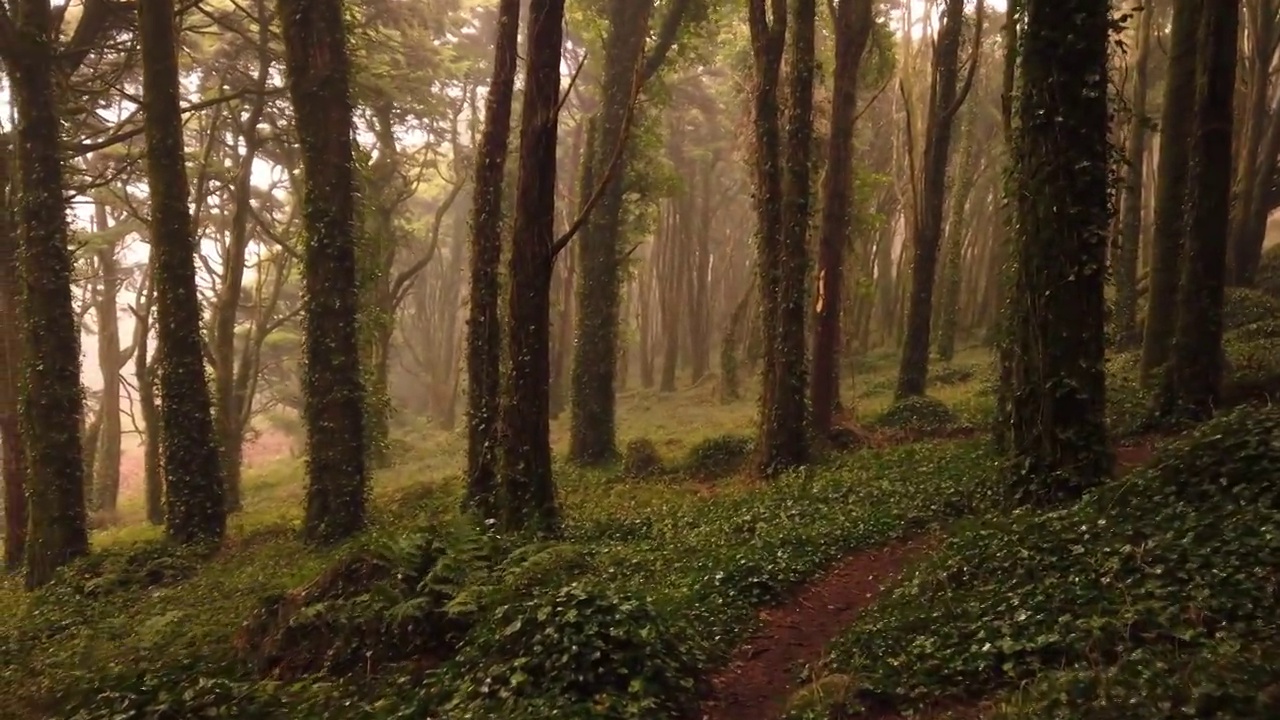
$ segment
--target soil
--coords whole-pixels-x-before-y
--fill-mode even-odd
[[[711,694],[702,707],[702,720],[765,720],[779,716],[792,691],[798,687],[798,672],[808,663],[815,663],[823,657],[829,643],[885,590],[908,562],[923,555],[933,541],[926,539],[913,539],[850,555],[824,577],[804,587],[787,604],[761,612],[761,629],[735,652],[728,666],[713,678]]]

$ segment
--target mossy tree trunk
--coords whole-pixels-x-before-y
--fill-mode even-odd
[[[616,172],[609,176],[598,201],[576,242],[579,277],[576,288],[576,334],[570,372],[571,388],[570,459],[580,465],[600,465],[617,457],[615,373],[619,331],[622,282],[622,204],[626,183],[625,172]],[[611,0],[607,8],[609,31],[605,46],[601,92],[603,108],[586,147],[583,177],[602,178],[618,144],[627,142],[628,119],[640,75],[653,0]],[[583,185],[588,194],[596,188]]]
[[[12,223],[13,213],[10,170],[14,163],[8,137],[0,133],[0,482],[3,486],[5,539],[4,566],[7,571],[20,570],[25,554],[27,527],[26,456],[19,411],[21,353],[23,340],[21,330],[18,253],[19,241],[17,230]]]
[[[960,120],[961,152],[960,162],[951,178],[952,189],[944,245],[945,254],[939,278],[941,291],[936,310],[938,317],[936,352],[939,361],[948,362],[954,358],[961,313],[961,293],[963,282],[965,245],[969,235],[966,222],[967,216],[981,198],[975,198],[974,189],[978,171],[977,127],[978,119],[977,102],[968,104]]]
[[[1186,227],[1187,196],[1190,155],[1190,142],[1196,97],[1196,37],[1204,4],[1198,0],[1174,3],[1171,28],[1168,41],[1169,62],[1166,71],[1160,126],[1161,141],[1156,182],[1152,245],[1140,372],[1143,384],[1150,384],[1169,360],[1177,323],[1178,291]]]
[[[1015,501],[1024,505],[1046,504],[1075,497],[1109,476],[1112,464],[1105,422],[1105,272],[1110,218],[1107,84],[1110,0],[1027,0],[1020,58],[1021,78],[1014,130],[1013,171],[1017,189],[1015,201],[1016,281],[1013,299],[1013,363],[1011,491]]]
[[[955,117],[967,97],[977,65],[978,37],[974,42],[964,86],[960,86],[960,65],[959,54],[964,28],[965,0],[947,0],[937,38],[923,152],[917,209],[911,220],[911,240],[914,246],[911,270],[911,285],[903,346],[895,395],[898,399],[923,395],[926,391],[935,284],[947,191],[947,176]],[[980,1],[974,33],[980,34],[983,5]]]
[[[498,491],[500,373],[501,369],[501,331],[499,314],[500,266],[502,254],[503,196],[518,51],[520,0],[501,0],[498,10],[493,71],[486,97],[483,126],[476,159],[471,224],[469,309],[467,349],[467,483],[465,505],[485,519],[497,519],[499,510]]]
[[[1176,333],[1169,370],[1163,380],[1156,406],[1165,418],[1199,421],[1211,418],[1220,396],[1223,373],[1222,331],[1222,308],[1226,269],[1228,228],[1230,223],[1234,97],[1240,16],[1239,2],[1206,2],[1200,19],[1197,43],[1197,93],[1191,146],[1190,201],[1186,249],[1178,298]]]
[[[1145,167],[1148,128],[1147,105],[1154,10],[1150,6],[1141,8],[1136,41],[1135,69],[1130,100],[1132,114],[1128,129],[1127,158],[1119,223],[1120,229],[1118,251],[1113,262],[1113,280],[1115,287],[1114,328],[1114,345],[1118,350],[1126,351],[1135,347],[1139,340],[1137,333],[1138,297],[1138,273],[1142,235],[1142,212],[1144,192],[1143,176]]]
[[[817,294],[812,351],[812,374],[810,378],[810,414],[814,433],[821,438],[830,431],[839,395],[839,360],[841,344],[841,313],[844,302],[845,252],[850,240],[850,229],[853,219],[854,163],[854,126],[857,110],[857,88],[861,59],[869,40],[873,19],[873,0],[840,0],[833,19],[835,34],[835,60],[830,130],[826,145],[826,169],[821,182],[822,206],[819,224]]]
[[[221,540],[225,533],[227,513],[224,482],[200,335],[201,307],[197,289],[195,262],[196,243],[188,202],[189,196],[180,105],[177,14],[174,0],[144,0],[137,5],[143,70],[143,97],[148,179],[151,201],[151,292],[155,304],[157,341],[164,351],[159,360],[159,424],[164,427],[160,451],[166,485],[165,533],[170,539],[186,544]]]
[[[757,467],[767,477],[808,463],[810,453],[806,343],[808,251],[807,246],[811,207],[816,4],[813,0],[797,0],[789,9],[783,0],[773,0],[767,12],[764,0],[751,0],[748,11],[755,72],[753,112],[758,245],[757,268],[761,298],[760,326],[764,348]],[[790,66],[785,125],[780,100],[782,62],[790,26]]]
[[[1019,191],[1013,153],[1014,141],[1014,106],[1020,51],[1020,35],[1019,24],[1024,16],[1024,0],[1009,0],[1002,35],[1004,50],[1001,83],[1001,132],[1008,161],[1002,176],[1002,197],[999,232],[991,257],[991,271],[996,310],[994,333],[998,380],[993,421],[993,444],[1000,453],[1008,452],[1012,446],[1015,345],[1015,294],[1018,282],[1017,269],[1011,262],[1015,248],[1013,200]]]
[[[28,463],[30,522],[26,582],[31,589],[50,582],[59,568],[88,552],[83,459],[80,436],[83,413],[79,329],[72,302],[72,259],[68,241],[60,136],[56,46],[51,33],[52,17],[49,0],[19,0],[13,4],[12,43],[4,49],[17,119],[17,136],[20,242],[19,262],[22,294],[24,380],[20,403]]]
[[[349,60],[342,0],[278,0],[285,51],[285,64],[305,179],[302,196],[307,239],[304,254],[304,415],[309,443],[304,534],[310,541],[326,543],[348,538],[364,527],[369,489],[365,453],[365,407],[359,341],[359,281],[357,268],[356,203]]]
[[[560,531],[552,468],[549,409],[550,284],[556,244],[555,227],[556,158],[560,92],[560,66],[563,38],[564,0],[530,0],[525,53],[525,84],[521,119],[519,161],[513,229],[513,244],[508,267],[507,333],[510,365],[500,410],[503,502],[501,523],[505,530],[551,535]]]

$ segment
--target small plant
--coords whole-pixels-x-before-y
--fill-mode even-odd
[[[754,451],[755,443],[750,437],[738,435],[721,435],[701,440],[690,448],[681,466],[685,474],[700,478],[714,479],[727,477],[741,470],[746,464]]]
[[[894,403],[878,418],[876,425],[884,429],[929,434],[949,431],[958,425],[958,417],[944,402],[928,396],[905,398]]]
[[[636,479],[648,478],[663,472],[663,460],[655,444],[647,438],[638,438],[629,441],[625,447],[622,460],[622,472],[625,477]]]

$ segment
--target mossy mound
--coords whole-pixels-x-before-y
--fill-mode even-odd
[[[1224,331],[1230,331],[1257,323],[1280,318],[1280,300],[1259,290],[1233,287],[1225,289],[1223,302],[1222,319]]]
[[[731,476],[745,468],[755,450],[755,440],[749,436],[729,434],[706,438],[691,446],[680,465],[681,472],[689,477],[706,480],[719,479]]]
[[[649,478],[662,473],[664,469],[663,459],[654,442],[646,438],[638,438],[629,441],[624,448],[621,471],[625,477],[635,479]]]
[[[1104,487],[1070,508],[1044,513],[1025,511],[969,525],[947,542],[934,561],[918,569],[906,583],[860,618],[834,647],[832,669],[859,678],[858,692],[905,710],[945,699],[968,700],[1028,688],[1005,708],[1011,718],[1127,717],[1137,720],[1183,717],[1268,718],[1260,699],[1280,678],[1260,660],[1280,651],[1280,595],[1274,590],[1280,581],[1280,477],[1280,410],[1246,408],[1204,424],[1185,440],[1160,450],[1152,467]],[[1095,703],[1113,710],[1095,714]],[[1233,657],[1231,647],[1251,649]]]
[[[959,422],[957,415],[943,402],[935,398],[927,396],[905,398],[894,403],[877,418],[874,424],[879,429],[925,435],[945,434],[958,428]]]

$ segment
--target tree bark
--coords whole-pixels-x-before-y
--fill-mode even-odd
[[[1152,256],[1140,372],[1142,383],[1149,384],[1168,361],[1177,324],[1178,290],[1186,226],[1186,211],[1189,165],[1189,146],[1196,99],[1196,37],[1203,6],[1200,0],[1174,3],[1160,130],[1161,136],[1153,225]]]
[[[560,96],[560,69],[563,35],[564,0],[530,0],[526,44],[526,65],[512,249],[508,268],[509,290],[507,312],[510,366],[501,409],[502,447],[503,527],[509,531],[526,531],[549,536],[559,531],[549,434],[549,355],[550,289],[555,238],[556,155]]]
[[[841,311],[843,306],[844,258],[853,218],[854,126],[857,110],[857,89],[861,59],[869,39],[873,18],[873,0],[841,0],[833,18],[835,29],[835,60],[830,132],[827,141],[827,166],[821,182],[822,204],[819,229],[817,294],[810,383],[810,412],[814,433],[822,438],[830,431],[839,394],[839,370]]]
[[[10,172],[13,162],[8,136],[0,134],[0,481],[3,485],[5,540],[4,564],[7,571],[18,571],[24,561],[28,526],[26,487],[27,475],[26,456],[19,411],[21,356],[23,338],[20,314],[19,237],[12,223],[14,194]]]
[[[1223,372],[1222,335],[1222,304],[1226,272],[1227,238],[1231,209],[1233,108],[1239,29],[1239,2],[1204,2],[1198,33],[1197,93],[1191,149],[1190,206],[1186,253],[1178,299],[1178,319],[1169,372],[1165,376],[1157,406],[1166,417],[1199,422],[1211,417],[1220,397]]]
[[[85,504],[83,455],[80,440],[83,406],[80,366],[80,337],[72,300],[72,261],[67,232],[56,74],[57,52],[50,32],[52,15],[49,0],[20,0],[15,3],[14,42],[6,56],[16,112],[19,179],[20,265],[23,303],[20,309],[24,322],[24,379],[21,412],[29,468],[30,534],[28,540],[26,585],[32,589],[50,582],[59,568],[89,551]]]
[[[1127,161],[1119,222],[1120,230],[1119,245],[1113,272],[1115,288],[1115,347],[1122,352],[1131,349],[1140,341],[1137,332],[1138,291],[1137,277],[1142,236],[1142,212],[1144,191],[1143,176],[1146,155],[1148,120],[1146,116],[1154,9],[1147,6],[1142,8],[1137,32],[1135,70],[1131,96],[1131,116],[1128,129]]]
[[[279,0],[286,69],[305,176],[304,223],[308,238],[304,258],[304,415],[309,440],[308,477],[304,535],[313,542],[333,542],[350,537],[365,526],[368,488],[365,447],[365,406],[359,347],[355,188],[348,52],[342,0]]]
[[[96,262],[99,272],[99,292],[96,298],[95,313],[97,321],[98,363],[102,381],[102,392],[100,404],[101,430],[97,444],[89,449],[96,454],[92,496],[92,508],[110,513],[116,510],[120,489],[121,437],[122,431],[120,398],[121,384],[119,373],[122,367],[118,317],[118,305],[121,282],[114,240],[99,247],[96,253]],[[95,204],[95,228],[100,233],[108,229],[106,205],[98,200]]]
[[[946,182],[955,115],[967,97],[979,45],[974,42],[969,79],[963,88],[959,87],[960,71],[959,56],[964,20],[964,0],[947,0],[937,41],[924,147],[919,199],[911,233],[914,250],[905,338],[895,395],[897,399],[922,395],[926,390],[933,307],[933,297],[947,188]],[[976,33],[981,33],[982,4],[978,5]]]
[[[195,257],[196,246],[190,213],[179,92],[178,32],[175,0],[142,0],[137,7],[143,69],[143,104],[146,115],[147,170],[152,205],[151,228],[151,291],[156,310],[157,342],[164,350],[159,359],[159,423],[165,428],[160,447],[166,498],[165,535],[180,543],[220,541],[226,529],[226,502],[208,381],[200,339],[201,308],[196,283]],[[139,383],[150,383],[150,377],[140,377]],[[136,349],[145,355],[146,347]]]
[[[498,14],[493,72],[486,98],[483,126],[476,162],[471,224],[470,287],[467,352],[468,404],[467,487],[464,504],[485,520],[498,519],[499,403],[500,399],[501,335],[499,312],[499,272],[502,252],[503,196],[518,51],[520,0],[500,0]]]
[[[1039,505],[1074,498],[1110,476],[1111,460],[1105,421],[1105,266],[1110,220],[1108,189],[1108,57],[1110,0],[1027,0],[1021,51],[1022,81],[1016,115],[1014,153],[1017,272],[1013,321],[1014,343],[1012,414],[1012,496],[1021,505]]]

